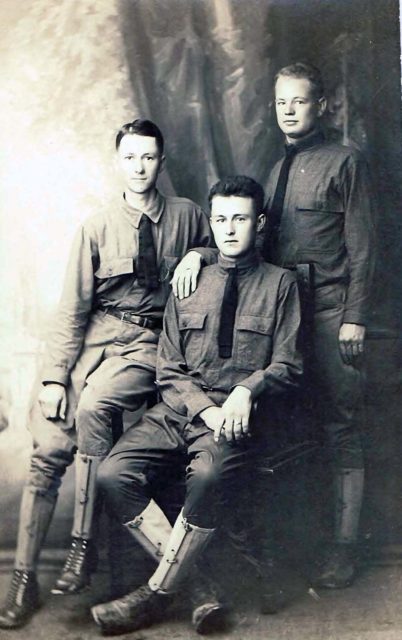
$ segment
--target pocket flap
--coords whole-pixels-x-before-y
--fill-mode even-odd
[[[207,315],[207,313],[184,313],[179,316],[179,330],[194,329],[203,329]]]
[[[240,330],[244,330],[262,334],[267,335],[272,333],[273,329],[274,320],[273,316],[266,317],[262,316],[243,315],[238,318],[236,326]]]
[[[108,278],[126,274],[134,273],[134,262],[132,257],[127,258],[116,258],[108,260],[103,260],[94,275],[98,278]]]

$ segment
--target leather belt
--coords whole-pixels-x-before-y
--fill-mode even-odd
[[[109,307],[111,308],[101,309],[105,314],[108,314],[119,319],[124,322],[137,325],[146,328],[154,329],[158,328],[161,329],[163,325],[163,321],[162,318],[151,318],[137,315],[132,312],[128,311],[122,311]]]
[[[307,293],[311,293],[314,289],[314,264],[310,263],[298,263],[296,264],[285,264],[284,268],[294,271],[296,273],[299,286]]]

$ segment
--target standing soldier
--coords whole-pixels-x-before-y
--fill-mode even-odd
[[[35,442],[28,480],[23,492],[14,574],[6,605],[0,613],[0,628],[12,629],[24,625],[39,607],[39,591],[36,575],[38,557],[52,517],[62,476],[73,460],[76,451],[75,426],[78,433],[78,453],[76,457],[76,496],[71,548],[61,575],[52,593],[77,593],[88,585],[94,562],[94,549],[90,542],[97,468],[112,447],[113,440],[112,425],[121,418],[123,410],[137,410],[154,392],[157,341],[162,327],[162,317],[170,289],[170,281],[181,258],[187,254],[175,274],[175,285],[180,290],[189,291],[193,287],[202,258],[215,260],[215,251],[207,248],[211,238],[207,216],[198,206],[188,199],[162,196],[156,188],[157,177],[164,164],[163,137],[158,127],[150,121],[137,119],[121,128],[116,137],[117,162],[125,183],[125,192],[107,212],[97,213],[83,223],[76,236],[71,253],[63,292],[48,344],[38,392],[30,412],[30,428]],[[200,249],[187,253],[193,246]]]
[[[286,157],[277,163],[271,174],[267,190],[268,223],[264,243],[264,256],[269,262],[296,270],[298,274],[304,314],[305,360],[309,375],[313,381],[314,397],[320,405],[319,422],[325,433],[333,464],[336,497],[334,538],[327,557],[314,583],[318,586],[332,588],[348,586],[354,580],[356,569],[356,544],[364,481],[363,453],[356,418],[362,397],[359,361],[363,352],[368,312],[369,292],[373,269],[373,224],[370,186],[366,163],[359,152],[349,147],[327,142],[319,126],[326,107],[321,74],[315,67],[297,62],[280,70],[275,79],[275,104],[278,124],[286,139]]]

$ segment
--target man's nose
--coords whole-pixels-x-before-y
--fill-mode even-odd
[[[285,104],[285,114],[288,115],[293,115],[295,112],[294,104],[290,101]]]
[[[141,159],[134,159],[134,171],[139,174],[143,173],[144,169],[143,163]]]
[[[226,222],[225,233],[228,235],[233,235],[235,231],[235,227],[233,221],[230,220]]]

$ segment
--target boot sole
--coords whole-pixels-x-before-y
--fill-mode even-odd
[[[88,584],[78,589],[64,590],[60,588],[54,587],[52,588],[50,592],[52,595],[61,596],[71,596],[81,594],[90,590],[90,584]]]
[[[10,619],[10,624],[5,623],[5,624],[0,621],[0,629],[6,630],[10,630],[17,629],[21,628],[28,624],[34,615],[39,611],[42,606],[42,602],[39,602],[36,607],[32,610],[20,620],[12,623]]]
[[[192,620],[193,624],[193,627],[198,634],[202,635],[206,635],[215,631],[223,630],[226,626],[226,609],[221,605],[216,605],[207,610],[206,610],[204,615],[198,620]]]

